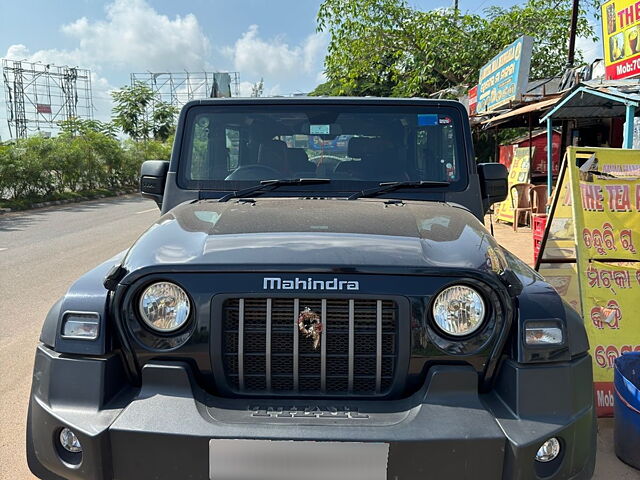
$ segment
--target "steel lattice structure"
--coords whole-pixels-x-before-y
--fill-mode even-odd
[[[11,138],[26,138],[29,132],[52,131],[58,128],[58,122],[74,118],[93,119],[93,109],[90,70],[71,67],[3,59],[2,61],[5,98],[9,131]]]
[[[184,72],[159,72],[131,73],[131,85],[138,83],[144,83],[152,89],[158,100],[168,103],[179,108],[190,100],[214,97],[222,97],[239,96],[239,72]]]

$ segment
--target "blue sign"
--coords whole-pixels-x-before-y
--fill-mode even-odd
[[[477,113],[481,114],[497,109],[521,98],[527,86],[532,52],[532,38],[524,35],[508,46],[485,65],[480,70],[477,98]]]

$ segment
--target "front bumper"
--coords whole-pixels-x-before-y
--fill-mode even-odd
[[[100,359],[68,358],[41,346],[37,350],[27,429],[27,453],[30,469],[42,479],[153,479],[209,478],[209,443],[211,439],[298,440],[389,443],[387,478],[397,480],[420,479],[591,479],[595,461],[595,421],[591,389],[591,359],[587,356],[561,365],[524,367],[507,361],[502,365],[495,391],[479,396],[477,375],[473,369],[461,366],[433,366],[422,389],[409,398],[396,401],[335,401],[267,399],[256,401],[212,397],[198,387],[188,364],[157,363],[144,366],[141,389],[119,389],[119,360],[116,356]],[[82,461],[74,465],[61,457],[56,443],[60,429],[67,426],[75,432],[83,446]],[[542,443],[551,436],[560,438],[563,448],[559,458],[549,464],[535,464],[534,454]]]

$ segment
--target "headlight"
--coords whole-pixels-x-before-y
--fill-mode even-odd
[[[485,307],[484,302],[480,294],[473,289],[469,287],[461,285],[457,285],[446,288],[438,295],[434,303],[432,312],[436,323],[439,328],[448,335],[457,336],[465,336],[474,332],[480,328],[483,323],[485,315]]]
[[[167,333],[175,331],[184,325],[188,318],[190,310],[190,304],[189,299],[185,291],[175,284],[168,282],[159,282],[149,286],[141,295],[139,309],[141,316],[145,323],[153,329],[160,332]]]

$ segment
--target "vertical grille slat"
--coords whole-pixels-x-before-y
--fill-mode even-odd
[[[244,310],[245,304],[244,299],[239,299],[238,316],[238,378],[240,392],[244,390]]]
[[[326,394],[326,350],[327,322],[327,303],[326,299],[322,299],[321,304],[321,321],[322,325],[321,340],[320,348],[321,346],[321,391]]]
[[[398,350],[398,304],[392,300],[348,298],[256,298],[248,297],[226,299],[222,306],[221,325],[223,329],[222,342],[222,363],[228,387],[241,394],[300,394],[313,396],[328,395],[348,396],[379,395],[388,393],[396,377]],[[318,345],[314,345],[316,338],[301,332],[298,325],[299,314],[308,307],[322,324]]]
[[[380,393],[381,386],[382,366],[382,301],[377,299],[376,306],[376,378],[375,389],[376,393]]]
[[[272,322],[272,299],[267,299],[266,314],[266,339],[265,341],[266,345],[265,358],[266,380],[266,389],[270,392],[272,387],[271,380],[271,346],[272,342],[271,338]]]
[[[299,392],[299,339],[298,316],[300,310],[299,305],[299,299],[294,299],[293,320],[293,388],[295,392]]]
[[[348,330],[349,328],[348,347],[348,392],[351,393],[353,392],[354,367],[354,347],[355,325],[355,303],[352,298],[349,302],[349,317]]]

